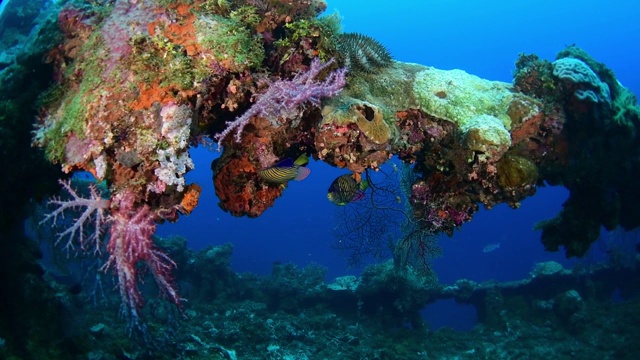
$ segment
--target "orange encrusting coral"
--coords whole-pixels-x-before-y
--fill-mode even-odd
[[[202,189],[198,184],[194,183],[189,185],[185,191],[184,195],[179,206],[180,212],[186,215],[190,214],[193,210],[198,204],[199,199]]]
[[[201,52],[202,48],[197,41],[195,25],[196,17],[189,9],[189,5],[185,4],[180,4],[174,7],[176,11],[181,18],[180,22],[174,22],[168,25],[164,30],[164,34],[169,40],[175,44],[183,46],[188,56],[194,56]]]
[[[139,91],[138,98],[131,103],[131,109],[136,110],[141,110],[150,108],[156,101],[164,105],[174,101],[175,103],[176,99],[172,94],[172,90],[175,90],[173,86],[161,87],[157,81],[149,85],[147,84],[141,84]]]
[[[246,154],[237,154],[240,155],[225,162],[214,171],[214,184],[216,192],[220,200],[220,207],[236,216],[242,216],[257,217],[269,207],[273,205],[276,199],[281,195],[283,188],[279,186],[269,186],[261,183],[257,175],[257,169],[249,160]]]

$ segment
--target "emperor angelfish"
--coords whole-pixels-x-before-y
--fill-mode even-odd
[[[340,206],[343,206],[347,204],[364,198],[364,192],[368,187],[368,181],[363,181],[358,183],[351,174],[345,174],[338,177],[333,181],[328,190],[327,198],[333,203]]]
[[[310,169],[304,166],[308,164],[308,157],[306,154],[302,154],[294,161],[290,158],[285,159],[270,167],[258,170],[258,175],[264,180],[271,183],[280,184],[285,184],[292,180],[300,181],[305,179],[310,173]]]

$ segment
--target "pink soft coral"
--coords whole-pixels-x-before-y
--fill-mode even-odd
[[[66,250],[74,249],[74,243],[79,242],[81,252],[87,252],[90,246],[95,254],[101,251],[102,244],[100,239],[105,229],[109,229],[109,241],[106,247],[109,257],[100,270],[112,269],[117,274],[119,291],[123,302],[123,308],[134,322],[138,321],[138,312],[144,302],[137,285],[140,277],[138,262],[148,265],[160,291],[176,304],[181,306],[181,300],[175,288],[170,272],[176,265],[167,255],[155,247],[152,237],[156,230],[155,215],[148,205],[137,205],[134,191],[125,189],[114,195],[111,200],[102,198],[94,183],[89,185],[90,195],[86,198],[79,195],[71,186],[69,182],[59,181],[71,197],[68,201],[55,197],[48,203],[56,207],[53,211],[45,215],[41,224],[50,220],[56,223],[67,213],[80,213],[65,230],[57,234],[57,243],[64,240]],[[112,213],[107,216],[107,210]]]
[[[124,308],[132,318],[137,319],[139,310],[143,302],[137,284],[140,274],[137,265],[139,261],[144,262],[149,268],[154,277],[160,291],[180,307],[181,300],[177,293],[171,277],[171,271],[176,265],[167,255],[155,247],[152,240],[156,227],[154,220],[154,214],[147,205],[135,207],[134,203],[136,198],[134,192],[130,190],[126,190],[113,198],[116,209],[109,218],[111,224],[110,233],[110,238],[107,248],[110,256],[107,262],[101,269],[105,270],[111,268],[117,273],[120,294],[123,301]]]

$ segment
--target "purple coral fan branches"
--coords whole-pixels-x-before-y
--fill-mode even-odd
[[[234,131],[236,141],[240,143],[242,131],[252,117],[261,116],[268,118],[274,124],[279,124],[278,117],[292,118],[300,114],[300,107],[307,102],[318,106],[322,97],[331,97],[336,95],[342,90],[346,83],[346,69],[344,68],[333,71],[321,82],[315,80],[319,73],[334,63],[334,58],[324,63],[317,58],[312,61],[308,70],[298,74],[291,80],[278,80],[270,84],[266,92],[257,96],[257,100],[243,115],[228,123],[224,131],[215,136],[219,149],[223,140]]]
[[[110,205],[110,201],[101,197],[99,192],[94,184],[89,185],[90,195],[86,198],[81,196],[71,187],[70,182],[59,180],[61,185],[72,198],[68,200],[63,200],[57,197],[51,199],[48,204],[56,207],[52,212],[45,214],[44,218],[40,221],[41,225],[51,220],[55,225],[61,216],[63,219],[65,212],[72,212],[77,213],[81,211],[80,215],[72,221],[71,225],[57,235],[56,245],[66,238],[66,243],[64,247],[68,251],[74,248],[74,240],[75,238],[84,252],[90,244],[94,249],[94,253],[100,253],[101,243],[100,239],[102,232],[107,220],[105,214]],[[85,226],[92,223],[93,227],[90,235],[86,236],[85,231]]]

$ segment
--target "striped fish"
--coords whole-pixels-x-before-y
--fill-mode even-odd
[[[310,168],[303,166],[308,164],[308,158],[306,154],[302,154],[297,158],[295,162],[289,158],[285,159],[270,167],[259,170],[258,175],[264,180],[271,183],[280,184],[286,184],[292,180],[300,181],[305,179],[310,173]]]
[[[351,202],[359,200],[364,197],[364,192],[368,187],[368,181],[363,181],[359,183],[355,180],[351,174],[344,174],[335,179],[330,186],[328,190],[327,198],[333,203],[340,206],[343,206]]]

